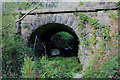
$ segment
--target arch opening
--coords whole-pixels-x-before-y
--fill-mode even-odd
[[[35,55],[39,57],[40,56],[47,54],[49,56],[62,56],[60,55],[68,57],[71,56],[77,56],[78,52],[78,47],[79,43],[78,38],[76,34],[73,29],[68,26],[64,25],[65,24],[53,23],[49,23],[44,25],[43,25],[34,30],[31,34],[28,39],[28,45],[29,43],[31,48],[32,47],[35,54]],[[62,46],[59,42],[58,44],[58,40],[62,42],[62,41],[65,42],[65,40],[61,39],[61,37],[65,36],[64,34],[66,34],[72,37],[68,37],[71,39],[66,39],[66,43],[67,44],[71,44],[66,47],[60,47],[63,46],[66,44],[62,44]],[[55,36],[59,37],[57,38],[59,39],[55,39]],[[55,52],[56,53],[55,55],[51,54]],[[61,33],[65,33],[63,34],[61,35]],[[54,40],[54,41],[52,40],[53,38]]]

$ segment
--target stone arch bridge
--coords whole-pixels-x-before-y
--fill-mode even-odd
[[[92,15],[92,17],[97,18],[100,24],[107,25],[109,25],[110,21],[109,17],[108,15],[110,14],[109,11],[101,11],[104,10],[109,10],[106,8],[107,9],[103,8],[101,8],[96,9],[88,9],[80,10],[82,9],[78,10],[36,10],[28,15],[20,22],[19,21],[17,26],[18,30],[18,33],[21,34],[25,41],[26,42],[28,41],[29,43],[34,44],[35,40],[35,36],[38,35],[38,36],[42,41],[46,41],[52,36],[56,33],[57,33],[62,31],[70,33],[75,39],[77,46],[77,48],[83,50],[83,56],[81,57],[80,58],[81,63],[83,63],[85,67],[87,64],[87,57],[89,53],[85,49],[80,46],[77,45],[80,45],[78,40],[79,34],[77,33],[81,30],[80,29],[84,30],[85,35],[86,33],[85,37],[89,37],[90,33],[88,27],[87,29],[85,24],[83,27],[84,28],[81,28],[77,26],[80,21],[78,16],[74,13],[77,12],[85,12],[86,15],[90,16],[91,13]],[[23,15],[27,12],[25,11],[21,11],[22,15]],[[110,11],[111,10],[115,10],[113,12],[117,13],[115,12],[116,8],[112,8],[112,9],[110,8]],[[103,19],[104,17],[104,21]]]
[[[76,54],[78,51],[78,47],[79,43],[78,38],[79,35],[77,35],[77,31],[79,30],[77,26],[77,25],[79,22],[80,21],[78,16],[74,15],[74,13],[69,13],[67,14],[49,14],[39,15],[39,14],[35,16],[33,14],[32,17],[34,18],[30,18],[34,21],[32,23],[32,20],[30,24],[29,22],[31,21],[27,22],[29,21],[25,21],[21,22],[23,27],[22,26],[22,30],[21,33],[24,38],[24,39],[28,40],[29,44],[32,44],[29,46],[33,46],[35,42],[36,34],[42,42],[46,42],[47,43],[53,35],[59,32],[67,32],[73,36],[75,40],[76,50]],[[23,28],[26,27],[28,28]]]

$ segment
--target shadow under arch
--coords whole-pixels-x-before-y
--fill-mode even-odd
[[[30,35],[28,39],[28,43],[33,45],[34,44],[36,35],[37,35],[37,37],[43,42],[47,42],[45,43],[49,42],[50,38],[55,34],[62,31],[65,32],[66,32],[72,35],[75,41],[75,46],[76,44],[75,48],[75,52],[77,57],[78,50],[79,40],[78,42],[78,37],[74,30],[70,27],[66,25],[58,23],[49,23],[44,25],[43,25],[34,30]]]

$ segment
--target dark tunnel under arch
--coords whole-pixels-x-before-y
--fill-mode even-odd
[[[78,37],[74,30],[70,27],[66,25],[58,23],[49,23],[44,25],[43,25],[34,30],[31,34],[28,39],[28,43],[30,44],[34,44],[36,35],[37,35],[40,40],[44,42],[48,42],[53,35],[57,33],[62,31],[65,32],[66,32],[72,35],[75,40],[75,43],[76,47],[75,45],[76,53],[77,55],[78,51],[78,46],[79,44]]]

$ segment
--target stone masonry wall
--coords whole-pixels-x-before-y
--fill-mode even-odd
[[[77,34],[79,31],[78,32],[79,28],[78,29],[77,25],[80,21],[78,16],[77,16],[73,13],[63,13],[65,14],[61,13],[63,14],[47,14],[33,15],[29,15],[26,17],[25,18],[21,23],[22,29],[21,34],[22,32],[22,36],[24,39],[26,43],[28,37],[29,37],[32,32],[33,31],[39,27],[45,24],[50,23],[58,23],[66,25],[70,27],[75,31],[77,35],[78,37],[79,35]],[[111,33],[115,33],[113,32],[112,31],[113,28],[118,29],[114,27],[118,26],[117,23],[118,22],[116,22],[109,16],[111,11],[97,11],[99,12],[94,12],[84,13],[90,17],[98,19],[99,24],[104,25],[102,26],[108,25],[106,26],[110,26],[111,32]],[[89,50],[88,50],[84,48],[80,45],[79,49],[83,50],[84,51],[80,54],[83,54],[82,58],[81,56],[78,56],[82,64],[84,64],[83,69],[84,69],[87,64],[88,66],[88,62]],[[89,25],[86,24],[83,29],[85,35],[84,38],[90,38],[90,37],[92,34],[92,30]],[[111,12],[114,14],[117,14],[116,10],[115,10]],[[99,42],[101,39],[100,37],[96,37],[96,38]],[[96,44],[95,47],[98,47],[98,44]],[[93,46],[92,44],[91,47]]]

